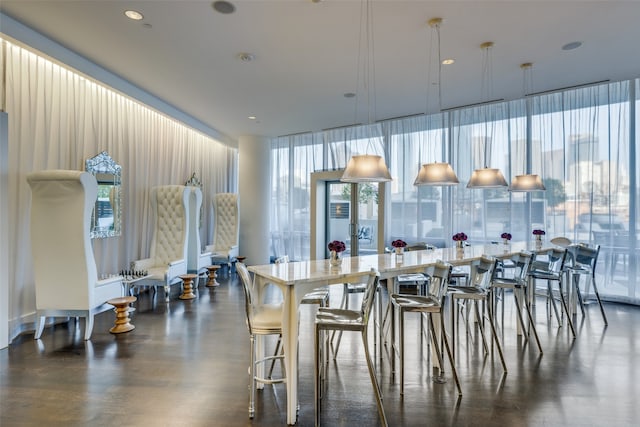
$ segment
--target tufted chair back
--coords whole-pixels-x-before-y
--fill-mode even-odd
[[[170,261],[178,259],[187,259],[188,227],[188,210],[190,187],[179,185],[155,186],[151,191],[151,206],[156,218],[151,246],[150,257],[154,260],[156,265],[167,265]]]
[[[234,246],[239,245],[239,202],[237,194],[233,193],[219,193],[214,196],[213,202],[214,214],[214,224],[215,230],[213,246],[214,251],[219,252],[225,252],[230,250]]]

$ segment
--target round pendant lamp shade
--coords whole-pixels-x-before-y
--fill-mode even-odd
[[[385,163],[382,157],[377,155],[354,155],[349,161],[340,181],[345,182],[353,183],[384,182],[391,181],[392,179]]]
[[[446,186],[459,184],[459,181],[454,171],[449,163],[430,163],[428,164],[423,164],[414,182],[414,186]]]
[[[467,188],[474,188],[478,189],[507,187],[507,183],[503,175],[499,169],[489,168],[482,169],[478,169],[474,171],[467,185]]]
[[[509,190],[513,192],[523,192],[538,191],[542,191],[546,190],[546,189],[539,175],[535,174],[528,174],[524,175],[517,175],[512,181]]]

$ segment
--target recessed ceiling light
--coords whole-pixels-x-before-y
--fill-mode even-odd
[[[256,116],[248,116],[248,119],[251,120],[256,120]]]
[[[222,14],[230,14],[234,12],[235,10],[235,6],[231,3],[227,1],[221,1],[223,0],[219,1],[214,1],[212,5],[214,9],[218,12]]]
[[[134,10],[126,10],[124,13],[127,17],[133,20],[141,20],[145,17],[139,12]]]
[[[356,94],[351,92],[347,92],[349,93],[344,93],[343,97],[344,96],[346,98],[352,98],[356,96]]]
[[[450,65],[454,63],[455,63],[455,59],[451,58],[447,59],[442,60],[442,64],[445,65]]]
[[[255,59],[255,55],[250,53],[242,52],[237,55],[237,58],[243,62],[250,62],[254,60]]]
[[[565,51],[569,50],[573,50],[578,48],[582,46],[582,42],[578,41],[574,41],[566,44],[562,46],[562,50],[566,50]]]

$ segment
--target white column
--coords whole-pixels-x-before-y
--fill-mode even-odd
[[[4,348],[8,346],[9,325],[9,264],[8,259],[9,257],[8,216],[8,116],[6,112],[0,112],[0,349]]]
[[[248,257],[245,262],[249,265],[269,264],[270,228],[270,147],[267,139],[263,137],[251,136],[241,136],[238,141],[239,153],[239,189],[240,211],[240,244],[239,249],[240,255]]]

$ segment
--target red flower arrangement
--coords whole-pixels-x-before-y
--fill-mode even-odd
[[[503,239],[510,240],[512,239],[512,235],[509,233],[505,232],[501,234],[501,238]]]
[[[337,254],[346,250],[346,246],[344,242],[336,240],[334,240],[328,244],[328,249],[331,251],[335,251]]]
[[[535,235],[544,235],[547,233],[543,230],[539,229],[534,229],[536,230],[533,230],[532,234]]]
[[[398,239],[393,241],[392,241],[391,245],[395,248],[403,248],[407,246],[407,243],[404,241],[400,239]]]
[[[461,232],[454,234],[452,238],[455,241],[465,241],[469,238],[468,237],[465,233]]]

